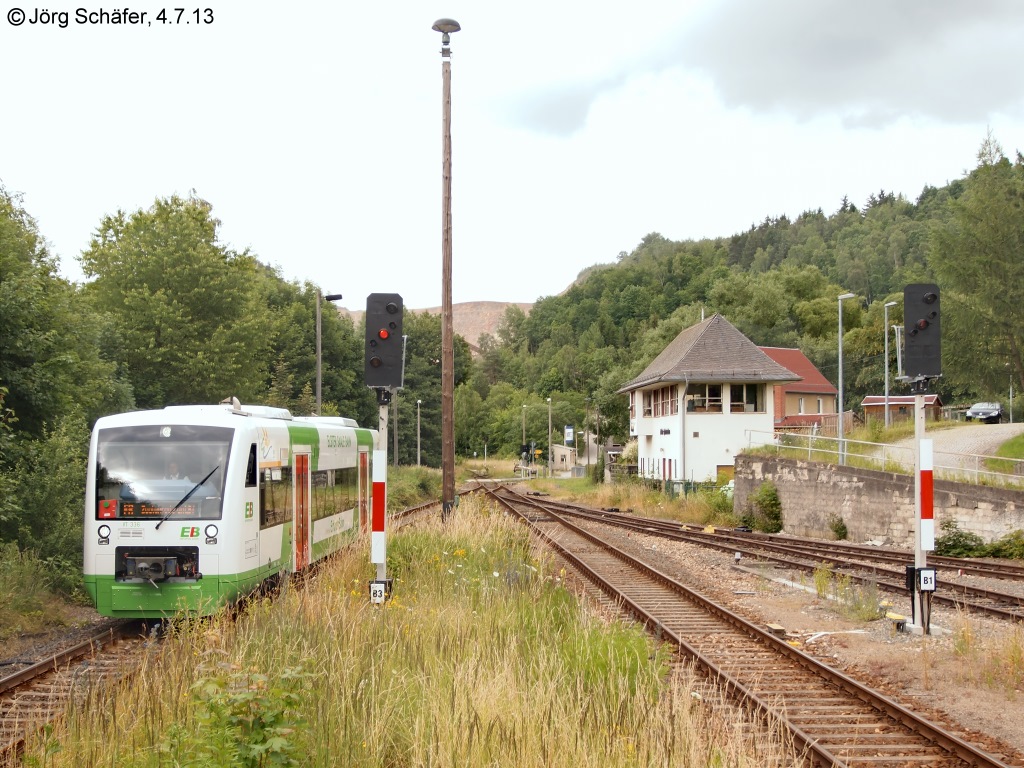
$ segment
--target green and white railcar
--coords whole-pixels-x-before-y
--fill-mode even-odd
[[[135,618],[162,618],[181,613],[205,616],[249,593],[268,580],[298,572],[350,542],[366,524],[372,488],[372,456],[378,432],[358,427],[353,420],[327,417],[294,417],[285,409],[231,404],[180,406],[108,416],[97,421],[91,437],[86,492],[84,539],[84,581],[97,609],[102,615]]]

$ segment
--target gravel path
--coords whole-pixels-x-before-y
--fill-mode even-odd
[[[994,455],[999,446],[1017,435],[1024,433],[1024,424],[994,424],[967,423],[953,427],[930,430],[926,430],[926,437],[933,439],[935,452],[971,454],[990,456]],[[894,445],[913,448],[915,438],[909,438],[898,442]]]

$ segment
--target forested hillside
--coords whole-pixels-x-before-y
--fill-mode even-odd
[[[845,407],[856,408],[863,396],[884,390],[884,303],[897,300],[889,315],[890,325],[902,323],[902,291],[907,283],[937,281],[942,291],[943,377],[931,387],[949,404],[982,398],[1007,401],[1011,379],[1020,392],[1024,335],[1024,162],[1009,160],[990,136],[979,150],[977,169],[943,188],[926,187],[914,201],[882,189],[859,206],[844,198],[834,211],[810,210],[795,218],[768,218],[737,235],[710,240],[676,242],[649,233],[632,253],[621,253],[616,264],[589,270],[565,293],[538,299],[529,317],[510,309],[495,339],[486,340],[482,359],[473,372],[472,393],[462,393],[494,414],[475,435],[466,435],[465,445],[497,440],[507,446],[516,441],[511,421],[523,401],[569,403],[554,424],[581,423],[589,399],[592,411],[600,407],[602,433],[626,436],[626,400],[615,391],[642,370],[673,336],[705,315],[718,311],[757,344],[800,348],[834,384],[837,380],[838,295],[850,291],[860,299],[844,303]],[[890,335],[891,392],[904,393],[907,389],[896,382],[896,343]]]
[[[768,218],[740,234],[708,240],[672,242],[652,232],[614,264],[590,268],[569,288],[539,299],[528,315],[518,306],[508,308],[496,334],[482,338],[480,356],[472,359],[465,341],[456,344],[455,447],[459,455],[514,454],[525,441],[547,450],[549,429],[558,441],[566,424],[623,440],[627,435],[626,400],[617,394],[680,330],[718,311],[757,344],[800,347],[830,380],[837,381],[837,296],[850,290],[860,298],[844,303],[844,363],[847,408],[883,389],[883,304],[901,300],[905,283],[937,281],[942,291],[943,377],[934,385],[947,403],[1006,399],[1011,381],[1021,391],[1024,288],[1024,159],[1009,160],[991,136],[981,145],[975,170],[943,188],[926,188],[913,200],[883,189],[859,205],[846,199],[794,218]],[[77,286],[60,278],[44,237],[17,195],[0,188],[0,548],[35,552],[74,582],[79,568],[85,461],[90,425],[104,413],[181,403],[215,402],[231,396],[312,414],[316,407],[316,285],[289,283],[252,253],[237,253],[221,245],[211,203],[194,197],[158,199],[149,209],[111,214],[98,223],[90,246],[80,257],[87,283]],[[407,311],[405,387],[393,400],[391,459],[403,464],[422,463],[440,465],[440,316]],[[376,401],[363,382],[363,331],[324,302],[322,308],[322,411],[376,425]],[[903,322],[899,303],[890,313],[890,324]],[[890,370],[895,373],[895,344],[891,344]]]

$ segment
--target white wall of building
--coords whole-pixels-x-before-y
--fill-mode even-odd
[[[765,412],[729,412],[728,403],[722,412],[687,412],[681,409],[677,415],[648,417],[638,414],[631,421],[632,430],[638,441],[639,473],[645,477],[661,480],[667,479],[699,482],[716,480],[719,465],[733,465],[736,454],[745,449],[748,443],[748,430],[771,432],[774,427],[774,399],[771,385],[766,385]]]

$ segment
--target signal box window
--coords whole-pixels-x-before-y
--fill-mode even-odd
[[[694,412],[723,412],[722,384],[706,384],[690,383],[686,389],[687,411]]]

